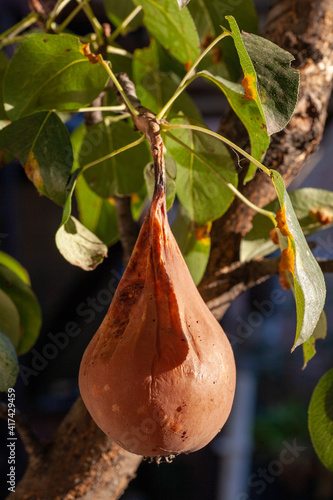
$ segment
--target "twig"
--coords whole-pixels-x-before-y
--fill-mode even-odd
[[[251,262],[236,262],[218,271],[199,287],[200,292],[207,305],[217,318],[221,318],[231,303],[240,295],[247,290],[265,281],[271,276],[279,274],[278,265],[281,257],[276,257],[250,261]],[[317,259],[318,264],[324,273],[329,273],[333,272],[333,260],[329,260]]]
[[[136,241],[139,229],[138,224],[134,221],[131,210],[131,200],[129,196],[125,196],[121,197],[117,196],[114,196],[118,222],[120,237],[121,242],[123,250],[123,263],[125,267],[128,264]]]

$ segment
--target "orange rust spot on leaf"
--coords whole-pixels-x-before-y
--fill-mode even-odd
[[[277,245],[279,244],[278,234],[276,228],[274,228],[269,231],[269,235],[273,243]]]
[[[190,68],[192,63],[190,62],[192,61],[188,61],[184,66],[185,71],[189,71]]]
[[[333,215],[331,211],[324,207],[318,207],[318,208],[310,210],[309,214],[312,219],[316,222],[318,222],[323,225],[325,225],[330,224],[333,220]]]
[[[86,43],[88,44],[82,44],[80,48],[80,50],[84,56],[86,56],[91,63],[94,64],[99,63],[100,61],[100,54],[97,55],[91,52],[90,47],[90,43]]]
[[[196,239],[201,243],[207,246],[210,244],[210,233],[212,224],[213,223],[209,222],[208,223],[200,227],[195,230]]]
[[[41,176],[39,166],[37,161],[32,151],[29,154],[27,161],[24,167],[25,172],[30,181],[34,184],[36,188],[40,191],[43,186],[43,180]]]
[[[286,219],[285,209],[285,205],[283,205],[281,209],[277,211],[276,216],[277,226],[280,230],[282,235],[293,238],[289,230]]]
[[[115,206],[115,201],[113,197],[109,197],[111,198],[108,198],[109,203],[113,206]]]
[[[245,75],[241,83],[245,90],[244,98],[248,100],[255,100],[256,92],[256,81],[254,76],[253,75],[245,74]]]

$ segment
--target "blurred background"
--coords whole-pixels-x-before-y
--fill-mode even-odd
[[[187,456],[179,456],[170,464],[142,463],[137,474],[122,498],[126,500],[282,500],[329,500],[333,498],[333,476],[321,465],[312,448],[307,428],[307,409],[312,392],[319,379],[332,365],[333,340],[332,335],[333,313],[332,276],[326,275],[328,292],[326,307],[328,333],[326,341],[317,341],[317,354],[304,371],[301,347],[290,355],[296,321],[294,300],[290,291],[283,291],[275,277],[238,298],[232,305],[221,322],[234,348],[238,373],[235,404],[227,424],[215,440],[202,450]],[[77,377],[80,360],[86,346],[101,322],[108,308],[107,304],[89,316],[81,313],[94,302],[100,290],[107,289],[113,270],[122,271],[120,243],[110,248],[108,258],[91,274],[69,265],[56,250],[54,237],[62,216],[61,209],[45,198],[39,197],[18,163],[14,162],[0,170],[0,248],[20,261],[30,274],[33,289],[39,299],[43,314],[43,324],[40,337],[33,351],[20,359],[21,365],[30,368],[35,351],[39,354],[50,340],[49,334],[63,332],[68,322],[76,322],[81,332],[37,373],[19,377],[16,387],[17,406],[29,419],[39,436],[46,438],[51,435],[78,395]],[[333,190],[333,126],[331,105],[324,139],[319,150],[290,188],[313,187]],[[216,130],[225,107],[223,96],[210,87],[197,83],[190,91],[210,127]],[[28,11],[28,0],[0,0],[0,32],[19,21]],[[333,234],[330,228],[312,237],[315,255],[322,258],[333,258]],[[140,30],[121,41],[128,51],[147,43],[146,33]],[[22,445],[18,443],[17,481],[24,472],[26,465],[26,456]],[[268,0],[256,0],[261,24],[265,20],[270,4]],[[78,34],[84,34],[91,29],[82,18],[70,27]],[[5,478],[7,453],[3,444],[0,453],[0,475]],[[100,21],[104,22],[102,1],[91,1],[92,6]],[[1,443],[5,442],[7,425],[0,421]],[[0,498],[5,498],[7,489],[4,480],[0,485]]]

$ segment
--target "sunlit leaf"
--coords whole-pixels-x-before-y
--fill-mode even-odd
[[[311,188],[303,188],[289,193],[291,202],[304,234],[309,235],[332,226],[333,222],[333,192],[321,189]],[[240,261],[246,261],[265,256],[273,252],[278,248],[278,244],[273,242],[269,233],[273,228],[272,222],[266,217],[260,214],[256,214],[252,221],[252,230],[242,239],[240,249]],[[280,207],[277,199],[264,208],[275,213]]]
[[[187,5],[190,1],[191,0],[177,0],[178,5],[180,9],[181,9]]]
[[[0,392],[4,392],[13,387],[15,384],[19,371],[18,361],[16,355],[15,350],[9,338],[0,330]]]
[[[195,24],[186,6],[180,11],[176,2],[168,0],[160,0],[157,2],[154,0],[134,0],[134,4],[143,6],[144,16],[144,22],[151,35],[155,38],[178,60],[187,66],[194,63],[200,54],[199,48],[200,44]]]
[[[18,277],[16,273],[2,265],[0,265],[0,288],[11,300],[14,304],[19,314],[20,324],[20,338],[16,349],[18,354],[23,354],[29,350],[33,345],[38,337],[41,325],[41,311],[36,297],[31,288]]]
[[[65,203],[68,193],[68,183],[73,162],[72,149],[69,134],[65,126],[57,115],[53,112],[40,112],[21,119],[12,123],[0,131],[0,149],[8,150],[19,159],[28,177],[40,193],[45,195],[61,206]]]
[[[237,176],[233,162],[226,147],[219,140],[196,131],[181,129],[183,130],[174,130],[166,138],[165,143],[167,151],[167,155],[174,159],[177,165],[176,192],[178,199],[188,212],[190,219],[196,222],[200,226],[221,216],[227,209],[232,201],[234,196],[231,190],[226,186],[225,181],[237,186]],[[187,118],[172,119],[172,123],[189,123]]]
[[[199,284],[203,276],[207,266],[210,253],[211,241],[210,236],[211,222],[200,226],[191,221],[184,209],[181,206],[175,221],[172,227],[172,231],[177,241],[179,247],[182,253],[193,280],[196,285]]]
[[[240,33],[237,23],[233,16],[227,16],[244,75],[242,83],[245,90],[244,98],[255,102],[266,125],[268,136],[283,129],[289,121],[294,111],[298,99],[299,77],[299,72],[289,65],[295,59],[292,55],[271,42],[254,34]]]
[[[4,107],[10,119],[14,120],[41,110],[75,110],[92,102],[104,88],[108,79],[108,75],[101,65],[91,63],[88,57],[84,55],[83,46],[77,37],[69,35],[57,35],[38,33],[29,36],[19,47],[10,62],[5,76],[3,89],[4,97]]]
[[[257,33],[258,29],[258,20],[255,6],[252,0],[236,0],[237,3],[224,1],[196,0],[189,3],[188,7],[197,28],[202,49],[205,49],[217,36],[221,34],[221,26],[229,27],[226,16],[230,14],[234,16],[240,29],[244,30],[251,33]],[[238,80],[240,73],[240,66],[235,47],[231,38],[227,37],[220,42],[214,48],[205,58],[199,69],[206,69],[216,76],[218,75],[236,81]]]
[[[294,269],[289,269],[293,276],[293,283],[296,303],[297,317],[297,328],[295,341],[292,350],[307,340],[313,333],[318,322],[325,303],[326,291],[324,278],[321,270],[318,264],[309,248],[295,213],[289,196],[287,192],[282,178],[278,172],[272,170],[271,175],[277,192],[281,210],[279,224],[279,228],[284,236],[288,237],[288,247],[294,256]]]
[[[221,77],[215,76],[205,71],[201,72],[197,73],[197,76],[201,76],[211,81],[223,91],[227,98],[232,108],[244,125],[249,135],[251,147],[251,155],[256,159],[261,161],[265,154],[270,142],[265,125],[255,102],[244,98],[244,88],[240,84],[231,82]],[[253,164],[250,164],[249,170],[245,178],[245,182],[251,178],[257,167]]]
[[[312,395],[309,407],[309,417],[308,422],[311,439],[314,448],[320,460],[328,470],[333,471],[333,369],[330,369],[320,380],[315,389]]]
[[[11,256],[7,254],[4,252],[0,251],[0,264],[1,264],[8,268],[12,271],[25,283],[30,286],[30,278],[28,273],[24,267],[15,259]]]
[[[304,362],[303,369],[306,368],[308,362],[315,356],[316,352],[315,344],[317,339],[325,339],[327,334],[327,321],[326,316],[324,311],[322,311],[318,322],[313,333],[302,345],[303,349],[303,354]]]

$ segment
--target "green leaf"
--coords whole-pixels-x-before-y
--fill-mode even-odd
[[[328,470],[333,471],[333,369],[330,369],[320,380],[315,389],[312,395],[309,407],[308,423],[312,444],[320,460]]]
[[[131,196],[131,210],[134,221],[138,221],[142,214],[148,201],[147,194],[147,188],[145,183],[142,187],[137,193],[133,193]]]
[[[199,48],[200,44],[197,32],[192,18],[187,8],[179,9],[175,1],[165,0],[134,0],[134,4],[143,6],[145,25],[152,36],[157,40],[178,60],[185,65],[193,64],[200,54]]]
[[[0,289],[11,299],[18,311],[20,320],[20,339],[17,348],[18,356],[30,350],[38,337],[41,325],[41,311],[36,297],[31,288],[18,277],[16,273],[7,268],[0,264]]]
[[[226,16],[232,14],[235,18],[240,29],[253,33],[257,33],[258,29],[258,20],[255,7],[252,0],[237,0],[237,5],[231,2],[204,0],[197,0],[190,3],[188,8],[193,18],[198,31],[202,48],[205,49],[221,32],[221,26],[228,27]],[[236,48],[230,36],[221,41],[215,47],[205,58],[203,62],[199,65],[199,69],[205,69],[217,75],[237,81],[240,74],[240,66]]]
[[[9,338],[0,330],[0,392],[6,392],[10,388],[14,387],[19,371],[18,361],[16,355],[15,350]]]
[[[309,361],[314,357],[316,353],[315,344],[316,340],[321,339],[325,339],[327,334],[327,321],[326,316],[323,310],[313,333],[302,345],[303,349],[303,354],[304,362],[303,369],[305,369]]]
[[[5,54],[1,49],[0,51],[0,120],[7,120],[7,116],[4,108],[3,91],[3,82],[6,69],[8,64],[8,60]]]
[[[12,123],[0,131],[0,149],[8,150],[19,159],[28,177],[40,193],[45,195],[61,206],[65,203],[68,193],[68,183],[73,160],[71,143],[68,131],[58,116],[53,112],[40,112],[21,119]]]
[[[69,35],[55,35],[38,33],[30,35],[28,39],[21,44],[11,60],[8,66],[4,82],[4,104],[6,112],[12,121],[37,111],[54,109],[61,110],[75,110],[92,102],[104,88],[108,80],[108,76],[105,70],[101,65],[90,62],[88,57],[83,54],[83,46],[77,37]]]
[[[6,334],[10,339],[14,347],[17,348],[20,338],[20,319],[18,311],[14,303],[7,294],[0,290],[0,330]]]
[[[308,235],[327,228],[333,224],[333,192],[314,188],[303,188],[289,193],[290,199],[296,215],[302,228],[304,235]],[[273,227],[272,222],[266,217],[260,214],[256,214],[252,221],[252,230],[242,239],[240,249],[240,261],[246,261],[265,256],[275,251],[279,246],[274,244],[269,236],[269,232]],[[280,207],[277,199],[265,207],[266,210],[276,212]]]
[[[296,216],[289,196],[286,190],[283,179],[277,171],[272,170],[271,175],[277,192],[280,205],[282,210],[281,215],[282,223],[286,229],[281,233],[288,237],[288,250],[294,261],[293,266],[287,269],[292,273],[296,304],[297,316],[297,328],[295,341],[292,350],[307,340],[314,332],[324,306],[326,294],[326,290],[324,278],[321,270],[308,246],[303,233]],[[285,217],[283,212],[285,209]]]
[[[271,42],[256,35],[245,33],[241,34],[235,19],[231,16],[227,16],[244,74],[242,84],[245,89],[244,99],[252,100],[256,103],[262,117],[266,124],[268,136],[283,129],[289,121],[294,111],[298,99],[299,79],[299,72],[289,65],[295,59],[292,55]]]
[[[15,259],[11,256],[1,251],[0,252],[0,264],[1,264],[8,268],[12,271],[25,283],[30,286],[31,284],[29,275],[25,268]]]
[[[226,147],[217,139],[205,134],[191,130],[176,129],[167,135],[165,142],[167,155],[175,160],[177,165],[176,192],[178,199],[188,212],[190,219],[194,221],[200,226],[221,216],[229,207],[234,197],[232,191],[226,186],[225,182],[237,186],[237,176],[233,162]],[[188,119],[182,118],[172,119],[171,123],[191,123]]]
[[[80,222],[108,246],[115,244],[119,239],[119,235],[117,215],[115,207],[115,203],[113,199],[104,199],[95,194],[88,186],[83,176],[80,176],[77,181],[75,190],[75,194],[79,213]]]
[[[175,221],[172,226],[172,230],[182,254],[191,274],[193,281],[197,286],[200,282],[206,269],[208,263],[210,252],[211,243],[210,234],[211,224],[210,222],[200,227],[192,221],[182,206],[181,205]]]
[[[115,156],[102,161],[84,171],[83,175],[89,187],[98,195],[103,198],[109,198],[118,194],[123,195],[127,195],[138,191],[144,183],[143,172],[144,166],[149,162],[150,158],[146,144],[143,143]],[[82,167],[98,160],[113,151],[125,146],[131,142],[137,140],[140,136],[139,132],[134,132],[132,127],[126,123],[122,122],[111,123],[107,126],[103,121],[89,129],[83,140],[79,154],[79,162]]]
[[[168,157],[165,159],[166,175],[166,205],[168,210],[172,207],[175,197],[176,192],[175,183],[177,169],[175,161],[172,158]],[[152,200],[155,186],[155,179],[153,163],[148,163],[144,170],[144,176],[147,188],[148,196],[150,200]]]
[[[56,244],[60,253],[62,254],[65,259],[73,265],[80,267],[84,270],[88,271],[93,270],[100,264],[107,255],[107,248],[105,244],[90,231],[86,228],[74,217],[70,216],[66,222],[61,225],[56,234]]]
[[[244,99],[244,89],[240,84],[231,82],[221,77],[215,76],[205,71],[197,73],[197,77],[201,76],[211,81],[219,87],[225,94],[232,108],[244,125],[249,135],[251,147],[251,155],[256,159],[260,161],[262,160],[266,152],[270,142],[265,123],[263,121],[255,101]],[[251,179],[257,167],[251,163],[249,169],[245,178],[245,182]]]
[[[120,2],[119,0],[103,0],[105,11],[108,17],[113,24],[117,27],[128,17],[135,8],[134,3],[130,0]],[[141,11],[127,26],[124,31],[125,32],[135,30],[143,24],[143,16]]]
[[[133,77],[138,97],[143,105],[152,111],[156,114],[160,111],[166,102],[172,97],[176,90],[180,81],[176,74],[171,71],[167,73],[161,70],[160,51],[156,42],[153,39],[149,47],[135,50],[134,54],[133,69]],[[169,115],[169,119],[174,115],[180,112],[186,115],[201,121],[201,115],[193,101],[186,92],[183,92],[176,100]]]

